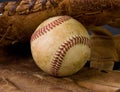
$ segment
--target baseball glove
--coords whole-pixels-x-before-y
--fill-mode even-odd
[[[71,16],[79,21],[87,28],[89,28],[89,26],[101,26],[105,24],[110,24],[115,26],[120,27],[120,26],[116,24],[119,22],[120,15],[120,0],[20,0],[14,1],[7,0],[10,2],[0,2],[0,44],[1,46],[12,45],[18,42],[24,42],[29,41],[31,35],[40,23],[47,19],[48,18],[55,16],[63,15],[67,15]]]

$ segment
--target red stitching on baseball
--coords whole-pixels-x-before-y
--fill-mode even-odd
[[[31,41],[35,40],[36,39],[40,37],[38,36],[41,36],[48,32],[49,31],[53,31],[51,29],[55,28],[56,27],[66,21],[70,19],[72,17],[66,16],[62,16],[64,17],[61,17],[56,20],[55,20],[43,27],[34,32],[32,36],[31,37]]]
[[[59,47],[54,56],[51,62],[51,67],[52,65],[51,69],[51,72],[53,76],[58,76],[58,72],[60,68],[66,54],[69,49],[74,46],[78,44],[81,44],[89,46],[89,38],[78,35],[74,35],[76,36],[73,36],[66,41]]]

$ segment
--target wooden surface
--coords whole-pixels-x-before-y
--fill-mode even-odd
[[[120,72],[119,70],[115,70],[110,72],[102,72],[95,69],[92,69],[88,67],[85,67],[77,73],[71,76],[59,78],[56,78],[47,74],[38,68],[35,64],[32,58],[26,58],[16,57],[18,58],[13,58],[13,60],[8,62],[1,62],[0,67],[0,92],[120,92]],[[9,59],[9,55],[8,57],[4,58],[4,61]]]

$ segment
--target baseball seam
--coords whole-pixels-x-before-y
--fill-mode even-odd
[[[70,16],[65,16],[61,17],[51,22],[45,26],[41,28],[34,32],[32,36],[31,37],[31,41],[33,41],[43,35],[50,31],[53,31],[50,29],[52,29],[58,26],[71,18]]]
[[[64,42],[63,41],[63,45],[62,43],[61,45],[58,49],[53,57],[53,59],[51,61],[51,72],[53,76],[59,76],[58,72],[61,66],[65,56],[68,50],[72,47],[78,44],[82,44],[91,47],[89,46],[90,44],[89,38],[78,35],[75,35],[73,36]]]

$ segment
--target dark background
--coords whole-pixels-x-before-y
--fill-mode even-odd
[[[12,1],[19,1],[17,0],[0,0],[0,2]]]
[[[110,31],[110,33],[111,31],[113,35],[118,34],[120,34],[120,29],[111,27],[107,25],[103,26]]]

